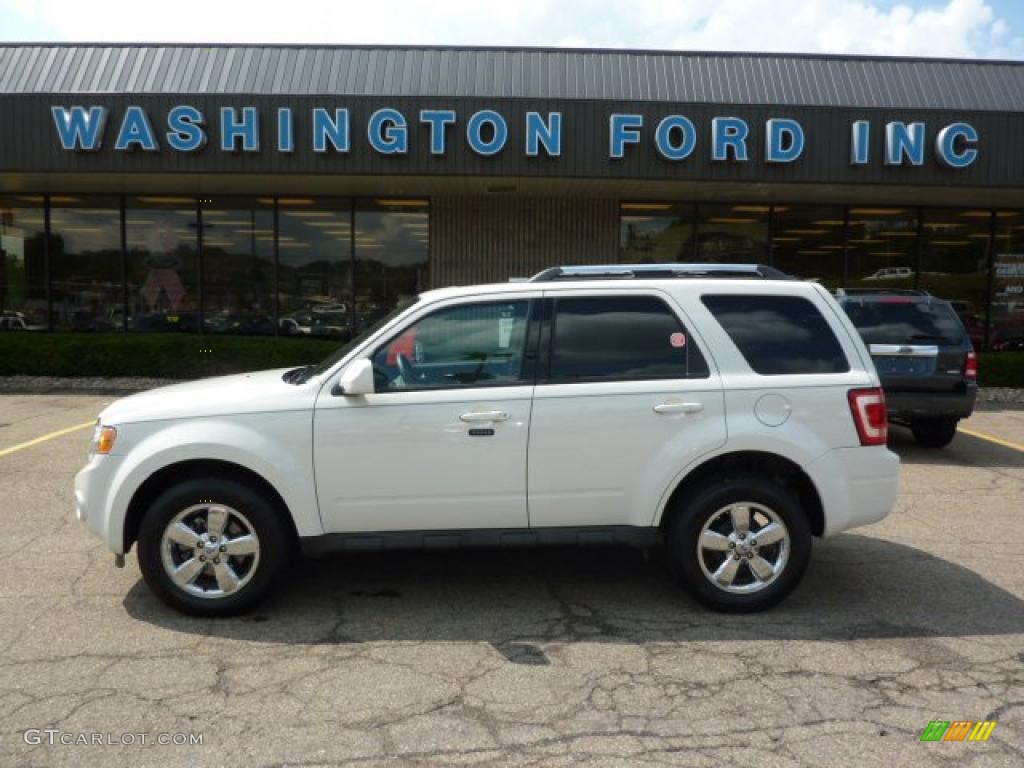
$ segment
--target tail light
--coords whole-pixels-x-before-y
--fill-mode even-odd
[[[883,391],[880,387],[849,390],[848,398],[852,416],[860,439],[861,445],[866,446],[883,445],[887,442],[888,432],[887,410]]]
[[[963,373],[966,379],[976,380],[978,375],[978,362],[976,353],[972,350],[967,353],[966,360]]]

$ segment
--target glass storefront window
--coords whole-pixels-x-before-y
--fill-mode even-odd
[[[128,198],[126,211],[127,263],[128,329],[140,331],[175,331],[198,332],[199,326],[197,200],[191,197],[154,197]]]
[[[991,210],[926,209],[923,213],[919,287],[939,297],[950,301],[963,322],[975,347],[981,350],[985,340],[985,309],[988,278],[988,243],[990,234]]]
[[[917,209],[870,207],[849,208],[847,282],[847,287],[878,288],[914,288],[916,279],[916,262],[918,234]]]
[[[66,331],[121,331],[124,327],[122,283],[120,203],[117,197],[53,197],[51,201],[50,226],[50,259],[53,329]]]
[[[347,339],[352,336],[353,306],[351,232],[351,203],[346,199],[283,198],[278,198],[278,233],[280,331],[282,335],[311,336]],[[257,202],[273,204],[273,198],[261,198]]]
[[[696,261],[700,263],[766,263],[769,228],[770,206],[755,204],[703,204],[698,206]]]
[[[413,298],[428,288],[429,250],[429,208],[426,200],[395,199],[381,199],[361,202],[356,206],[354,237],[356,275],[355,320],[357,329],[362,329],[388,313],[400,303]]]
[[[39,196],[0,197],[0,330],[41,330],[47,328],[47,317],[44,198]]]
[[[994,351],[1024,351],[1024,213],[1009,211],[999,211],[996,215],[996,233],[993,248],[993,283],[989,348]]]
[[[771,264],[782,271],[805,280],[819,282],[831,291],[842,286],[844,253],[844,209],[838,206],[774,206],[772,216],[773,232],[771,241],[772,253]]]
[[[620,204],[620,256],[622,263],[638,264],[653,263],[675,263],[692,261],[693,237],[693,206],[689,204],[679,204],[634,202]]]
[[[272,202],[262,203],[250,199],[214,198],[204,200],[202,206],[203,255],[204,331],[211,333],[231,333],[253,335],[274,335],[274,215]]]

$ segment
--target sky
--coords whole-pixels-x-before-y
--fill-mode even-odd
[[[0,0],[0,41],[334,43],[372,44],[509,45],[576,47],[621,47],[696,50],[776,51],[1024,59],[1024,0],[468,0],[287,0],[263,6],[224,0],[176,0],[172,3],[141,4],[135,0]]]

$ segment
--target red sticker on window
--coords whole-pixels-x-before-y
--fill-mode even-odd
[[[670,335],[670,342],[671,346],[677,348],[681,348],[685,346],[686,342],[686,335],[681,332],[677,332]]]

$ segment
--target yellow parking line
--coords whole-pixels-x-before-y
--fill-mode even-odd
[[[93,426],[97,423],[93,419],[92,421],[69,427],[47,434],[26,442],[15,445],[5,449],[0,450],[0,457],[5,456],[55,438]]]
[[[958,427],[958,431],[973,437],[987,441],[1008,448],[1019,451],[1024,452],[1024,445],[1005,440],[985,433]]]

